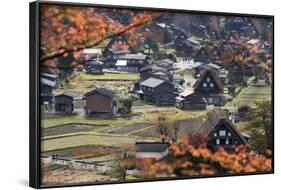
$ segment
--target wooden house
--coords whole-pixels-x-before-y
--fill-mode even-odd
[[[84,95],[84,99],[86,100],[86,104],[85,111],[86,116],[91,117],[96,117],[94,116],[101,117],[111,117],[115,115],[116,113],[116,102],[115,93],[112,91],[108,89],[104,88],[96,88],[96,89],[89,92]]]
[[[60,113],[72,113],[74,109],[74,105],[73,101],[75,96],[75,94],[71,93],[61,93],[63,94],[59,94],[55,96],[55,112]]]
[[[142,158],[151,158],[160,159],[165,157],[168,156],[169,150],[168,152],[169,147],[169,143],[161,142],[137,142],[135,143],[136,153],[136,157],[137,159]]]
[[[173,105],[175,104],[176,90],[174,86],[171,82],[165,80],[154,78],[148,78],[148,79],[141,82],[140,85],[139,91],[137,91],[141,100],[146,101],[152,104],[154,104],[160,106],[164,106]]]
[[[206,108],[207,103],[205,98],[195,93],[194,92],[193,90],[189,89],[181,93],[176,97],[176,101],[175,106],[180,109],[185,110],[205,110]]]
[[[84,65],[84,69],[86,70],[86,73],[91,74],[104,74],[103,71],[103,69],[104,63],[100,61],[96,60],[89,62]]]
[[[171,81],[173,80],[173,76],[166,68],[160,67],[156,65],[152,64],[154,65],[148,65],[140,69],[140,79],[135,81],[131,89],[132,92],[138,92],[136,91],[140,90],[140,83],[147,79],[151,77],[154,78],[156,78],[164,80]]]
[[[149,78],[150,76],[151,78],[152,73],[159,72],[166,73],[167,77],[168,75],[170,79],[171,75],[169,71],[168,70],[168,69],[158,66],[153,64],[154,65],[148,65],[140,69],[140,78],[141,80],[145,80]]]
[[[194,84],[194,92],[202,97],[204,97],[206,100],[208,104],[212,104],[217,106],[221,106],[223,104],[224,96],[223,94],[224,90],[223,85],[219,77],[215,71],[213,70],[215,69],[206,69],[202,75],[201,75],[199,80]]]
[[[200,62],[195,62],[195,63],[191,65],[192,71],[193,76],[196,78],[201,77],[197,74],[199,74],[200,68],[200,67],[204,64]]]
[[[233,62],[228,65],[228,80],[229,84],[235,84],[244,85],[245,80],[244,67],[243,63],[235,62]]]
[[[229,17],[229,19],[227,19],[225,27],[226,29],[231,31],[236,30],[240,30],[240,28],[246,25],[246,19],[244,17],[236,16],[231,16],[233,17]]]
[[[160,60],[156,61],[156,64],[157,66],[166,68],[168,70],[172,70],[173,68],[174,61],[170,59],[162,59],[164,60]]]
[[[126,54],[122,56],[120,56],[115,65],[116,69],[119,71],[135,73],[138,73],[142,67],[144,67],[148,62],[147,56],[143,54],[139,53],[137,54]]]
[[[128,37],[125,35],[121,35],[113,37],[107,45],[106,48],[115,48],[115,46],[123,46],[127,45],[128,41]]]
[[[218,76],[220,73],[220,69],[222,68],[218,65],[211,63],[207,63],[209,64],[204,64],[199,66],[199,73],[198,73],[200,77],[206,70],[210,69],[213,69],[216,73]]]
[[[193,24],[195,23],[191,24],[191,33],[195,35],[196,36],[203,37],[207,36],[207,27],[204,25]]]
[[[215,109],[209,112],[208,114],[208,118],[207,119],[203,124],[195,133],[198,133],[203,135],[209,138],[209,142],[208,144],[211,149],[215,150],[219,147],[221,147],[227,150],[232,150],[234,146],[245,145],[249,143],[247,141],[236,127],[229,119],[227,113],[223,110],[219,108],[215,108]]]
[[[200,62],[204,64],[206,64],[212,62],[213,58],[213,57],[209,51],[204,47],[201,47],[194,57],[194,62]]]
[[[40,76],[43,78],[47,79],[48,80],[54,81],[54,82],[58,79],[58,75],[55,74],[45,73],[40,72]]]
[[[238,32],[240,37],[243,37],[256,38],[259,36],[259,32],[251,18],[247,17],[233,16],[234,17],[229,17],[226,22],[225,27],[227,31],[236,31]]]
[[[55,86],[56,86],[56,82],[55,81],[44,78],[41,77],[41,87],[40,85],[41,91],[41,100],[40,98],[41,103],[40,103],[41,105],[50,106],[52,105],[53,94],[52,91]]]
[[[152,78],[156,78],[164,80],[170,80],[171,78],[171,74],[169,72],[161,71],[155,71],[153,72],[152,72],[151,76]]]
[[[184,79],[184,76],[181,74],[173,74],[172,79],[173,77],[172,81],[176,84],[181,85],[183,85],[185,81]]]
[[[91,48],[86,48],[88,49],[84,49],[83,52],[84,56],[84,60],[87,62],[94,60],[99,60],[101,56],[102,52],[101,49]]]
[[[119,58],[120,57],[125,55],[126,54],[132,53],[131,52],[131,51],[127,49],[118,49],[110,48],[106,48],[103,52],[103,58],[105,62],[105,67],[113,67]]]
[[[189,40],[188,38],[187,40],[185,40],[175,41],[174,44],[175,48],[179,54],[180,53],[182,55],[192,57],[194,56],[200,45],[201,44],[195,44],[190,41]]]

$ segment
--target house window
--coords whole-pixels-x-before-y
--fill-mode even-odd
[[[225,142],[225,144],[227,144],[228,146],[229,142],[229,139],[227,138]]]
[[[207,77],[207,82],[210,82],[210,77]]]
[[[218,136],[217,135],[217,133],[214,133],[214,137]]]
[[[220,139],[216,139],[216,144],[219,145],[220,143]]]
[[[231,136],[231,132],[228,132],[228,136]]]
[[[207,87],[207,83],[204,82],[203,85],[203,87]]]
[[[214,87],[214,84],[212,83],[210,83],[210,87]]]
[[[208,98],[209,103],[213,103],[213,98],[211,97]]]
[[[226,135],[226,131],[224,130],[220,130],[219,132],[219,136],[225,136]]]

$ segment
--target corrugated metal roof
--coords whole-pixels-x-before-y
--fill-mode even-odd
[[[114,98],[115,97],[115,93],[111,90],[104,88],[96,88],[96,89],[86,93],[84,96],[86,96],[86,97],[92,94],[97,92],[98,93],[99,93],[110,98]]]
[[[166,81],[163,80],[154,78],[148,78],[148,79],[140,83],[140,85],[154,88],[154,87],[158,86]]]
[[[64,92],[66,93],[61,93],[54,96],[68,96],[74,98],[76,95],[77,97],[77,94],[70,92]]]
[[[116,66],[127,66],[127,61],[125,60],[118,60],[115,65]]]
[[[169,145],[169,143],[155,142],[136,142],[135,147],[136,147],[136,151],[139,152],[164,152],[168,149]]]
[[[120,59],[130,59],[145,60],[147,56],[147,55],[140,53],[136,53],[138,54],[125,54],[125,55],[120,57]]]
[[[43,78],[41,78],[41,85],[46,85],[51,87],[55,87],[56,83],[57,82],[53,81]]]
[[[85,54],[101,54],[101,49],[91,48],[86,48],[88,49],[84,49],[83,52]]]
[[[186,97],[194,93],[193,89],[186,89],[184,92],[180,93],[180,96],[185,97]]]

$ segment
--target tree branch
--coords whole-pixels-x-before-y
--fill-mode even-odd
[[[45,57],[40,60],[42,64],[43,63],[46,62],[46,61],[54,59],[59,57],[66,53],[72,53],[77,52],[86,48],[90,48],[94,46],[98,45],[104,41],[104,40],[118,36],[123,34],[127,32],[132,29],[136,28],[143,25],[147,23],[147,21],[143,22],[139,22],[134,24],[128,25],[130,26],[125,27],[118,32],[107,36],[106,37],[99,40],[89,45],[77,48],[75,50],[73,49],[67,49],[61,52],[56,53],[51,56],[49,56]]]

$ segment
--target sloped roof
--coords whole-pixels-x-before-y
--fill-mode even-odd
[[[219,70],[221,67],[218,65],[211,63],[207,64],[205,64],[200,66],[200,68],[213,68]]]
[[[208,51],[206,47],[201,47],[198,51],[196,55],[195,54],[195,59],[199,56],[201,55],[199,54],[203,54],[211,59],[211,55],[209,51]]]
[[[154,78],[148,78],[148,79],[140,83],[140,85],[154,88],[155,87],[156,87],[165,82],[165,81],[160,79]]]
[[[143,72],[148,70],[157,71],[167,71],[167,69],[166,68],[155,65],[148,65],[140,69],[140,72]]]
[[[118,60],[115,65],[116,66],[127,66],[127,60]]]
[[[77,97],[77,94],[70,92],[64,92],[66,93],[62,93],[55,95],[56,97],[59,96],[66,96],[74,98],[76,95]]]
[[[83,53],[86,54],[101,54],[101,49],[93,48],[87,48],[83,50]]]
[[[147,56],[147,55],[140,53],[136,53],[138,54],[125,54],[125,55],[120,57],[120,59],[130,59],[145,60]]]
[[[131,53],[131,51],[127,49],[119,49],[109,48],[108,50],[115,54],[124,54]]]
[[[169,143],[157,142],[136,142],[135,147],[136,147],[136,151],[139,152],[164,152],[168,149],[169,145]]]
[[[196,92],[196,89],[200,87],[207,75],[207,74],[211,73],[210,74],[213,80],[219,89],[222,91],[224,90],[222,83],[218,76],[214,70],[215,69],[207,68],[200,77],[199,81],[197,81],[194,85],[194,89]]]
[[[90,61],[90,62],[86,64],[89,65],[103,65],[104,63],[104,62],[97,60],[92,60],[94,61]]]
[[[193,68],[196,68],[201,66],[202,65],[204,64],[200,62],[196,62],[190,66]]]
[[[169,65],[173,64],[175,62],[173,60],[169,59],[161,59],[163,60],[159,60],[158,63],[165,63]]]
[[[167,74],[165,72],[161,71],[157,71],[152,73],[155,75],[159,75],[166,76]]]
[[[98,93],[108,97],[110,98],[114,98],[115,97],[115,93],[111,90],[104,88],[96,88],[96,89],[86,93],[84,96],[86,97],[94,93]]]
[[[58,75],[54,74],[45,73],[41,72],[40,75],[43,76],[48,77],[53,79],[57,79],[58,77]]]
[[[181,93],[180,94],[181,97],[186,97],[194,93],[193,89],[187,89]]]
[[[201,133],[207,136],[209,135],[220,122],[226,122],[232,128],[242,141],[243,143],[247,144],[247,142],[245,139],[232,122],[229,120],[227,115],[222,109],[218,108],[214,108],[213,110],[208,113],[208,117],[206,121],[203,124],[195,133]]]
[[[43,78],[41,78],[41,85],[46,85],[51,87],[55,87],[56,83],[55,81],[50,80]]]

